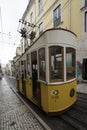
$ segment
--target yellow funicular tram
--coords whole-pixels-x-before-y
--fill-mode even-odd
[[[77,41],[77,39],[76,35],[72,32],[68,30],[60,28],[61,29],[50,29],[45,31],[29,48],[15,63],[17,73],[17,87],[18,91],[22,93],[24,95],[31,101],[40,107],[44,111],[48,114],[50,115],[54,115],[57,113],[64,111],[74,104],[76,100],[76,50],[75,46]]]

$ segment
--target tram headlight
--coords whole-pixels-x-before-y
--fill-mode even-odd
[[[75,94],[75,89],[72,88],[70,91],[70,97],[73,97]]]
[[[56,95],[58,95],[59,91],[57,90],[53,90],[53,94]]]

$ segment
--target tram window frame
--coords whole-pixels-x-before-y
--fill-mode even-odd
[[[50,46],[49,49],[49,76],[50,82],[63,82],[64,80],[64,47],[60,46]],[[54,61],[51,60],[52,56],[52,54],[51,53],[53,53],[53,57],[54,58],[56,58],[52,60],[56,60],[55,61],[55,64],[53,63]],[[61,52],[60,54],[59,52],[57,53],[54,52],[58,52],[54,50],[56,50],[59,49],[57,50]],[[52,52],[51,51],[52,48],[53,50],[53,52]],[[51,65],[52,63],[53,65],[54,66]],[[58,65],[59,63],[59,67]]]
[[[45,81],[46,81],[46,63],[45,52],[45,48],[41,48],[38,50],[38,54],[39,64],[39,79]]]
[[[67,47],[66,50],[66,80],[70,80],[76,77],[76,50],[75,49],[71,47]],[[72,51],[71,52],[71,50],[72,50]]]

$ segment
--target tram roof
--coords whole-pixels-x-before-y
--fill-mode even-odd
[[[66,38],[69,38],[68,40],[71,38],[72,39],[72,37],[75,38],[75,41],[77,39],[77,35],[74,32],[71,31],[63,28],[51,28],[44,31],[33,43],[32,45],[31,44],[29,48],[30,48],[35,45],[34,44],[37,44],[38,42],[37,41],[43,40],[44,43],[45,43],[45,38],[46,38],[47,41],[46,41],[47,44],[48,42],[52,42],[52,40],[55,40],[55,38],[58,40],[61,39],[61,44],[63,42],[63,40],[65,41]],[[60,38],[60,36],[63,36],[63,33],[64,33],[64,36],[66,34],[66,36],[64,40],[63,38]],[[59,31],[56,33],[56,31]],[[52,37],[54,36],[55,38]],[[46,37],[44,37],[45,35]],[[54,32],[55,31],[55,33]],[[48,32],[50,32],[48,33]],[[58,33],[58,32],[60,32]],[[68,35],[67,34],[68,33]],[[69,34],[71,34],[69,35]],[[56,37],[56,36],[58,36]],[[65,32],[66,32],[66,33]],[[52,34],[51,34],[52,33]],[[73,37],[74,36],[74,37]],[[53,39],[52,38],[53,38]],[[59,39],[58,39],[59,38]],[[42,41],[41,41],[42,42]],[[58,42],[58,41],[57,42]],[[54,43],[54,42],[53,43]]]
[[[66,31],[71,33],[77,37],[77,35],[73,32],[70,30],[63,28],[59,27],[61,28],[51,28],[44,31],[38,38],[42,36],[45,32],[55,30],[61,30]]]
[[[43,37],[44,34],[48,32],[57,31],[63,31],[68,32],[75,36],[77,39],[77,35],[73,32],[69,30],[62,28],[52,28],[45,30],[33,43],[33,44],[29,46],[27,50],[19,57],[15,63],[22,57],[24,56],[24,54],[28,52],[29,49],[30,51],[30,47],[31,49],[33,45],[34,46],[41,37]]]

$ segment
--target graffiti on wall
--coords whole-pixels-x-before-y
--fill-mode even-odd
[[[77,61],[76,69],[77,73],[77,77],[81,76],[82,74],[83,67],[81,62],[79,61]]]

